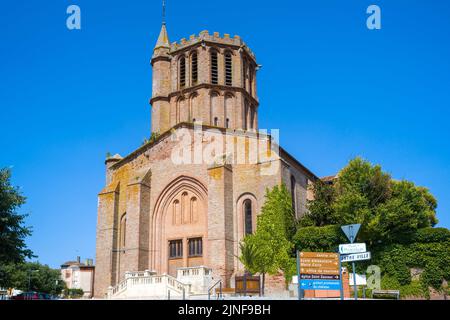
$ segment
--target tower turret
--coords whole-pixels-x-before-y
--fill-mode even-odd
[[[170,107],[169,94],[171,90],[170,84],[171,80],[171,69],[170,44],[166,27],[166,24],[163,22],[159,36],[152,57],[151,64],[153,68],[152,91],[152,97],[150,101],[152,108],[152,132],[162,133],[170,128]]]

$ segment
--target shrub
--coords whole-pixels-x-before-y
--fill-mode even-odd
[[[307,227],[299,228],[293,238],[293,241],[296,249],[302,251],[336,251],[339,244],[343,243],[347,243],[348,241],[339,226],[335,225],[330,225],[322,227]]]
[[[84,293],[85,292],[81,289],[76,289],[74,288],[70,289],[66,288],[64,291],[64,297],[66,298],[73,299],[77,299],[82,297]]]

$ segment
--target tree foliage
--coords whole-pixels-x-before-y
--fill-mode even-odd
[[[295,234],[296,226],[290,193],[284,185],[276,186],[271,190],[266,191],[266,200],[257,219],[257,228],[255,233],[244,238],[241,249],[241,256],[240,258],[246,269],[253,273],[263,273],[275,274],[282,270],[287,278],[290,278],[295,271],[295,264],[292,257],[293,249],[292,240]],[[250,263],[248,256],[253,256]]]
[[[33,257],[32,251],[27,248],[25,242],[25,238],[31,234],[31,228],[24,226],[24,221],[26,215],[17,214],[17,210],[25,203],[26,199],[20,192],[18,188],[11,185],[10,179],[11,177],[11,171],[8,169],[0,169],[0,265],[11,263],[18,263],[22,262],[27,258]]]
[[[60,271],[56,269],[52,269],[47,265],[40,264],[39,262],[25,262],[27,263],[11,264],[5,265],[3,269],[6,275],[5,280],[4,287],[9,287],[18,289],[24,291],[34,291],[52,294],[60,294],[65,287],[65,283],[60,280]]]
[[[315,197],[314,201],[308,199],[308,208],[309,214],[303,217],[300,221],[299,225],[303,227],[310,226],[319,226],[317,227],[328,225],[335,224],[337,220],[335,216],[335,212],[332,207],[335,197],[335,193],[334,188],[332,185],[324,183],[322,181],[318,181],[311,186],[312,190]]]
[[[345,236],[338,225],[327,225],[329,226],[317,227],[312,226],[299,228],[296,234],[293,239],[294,244],[296,249],[300,251],[321,252],[334,252],[339,244],[347,242],[347,240]]]
[[[309,214],[304,217],[299,224],[303,226],[322,226],[330,224],[343,225],[347,224],[360,223],[361,227],[359,234],[359,239],[374,244],[381,242],[393,243],[402,237],[414,234],[418,229],[433,226],[437,223],[436,214],[437,201],[426,188],[416,186],[414,183],[405,180],[399,181],[394,180],[377,165],[373,165],[360,158],[355,158],[343,169],[339,172],[336,181],[333,185],[327,185],[320,181],[314,184],[315,199],[308,203]]]

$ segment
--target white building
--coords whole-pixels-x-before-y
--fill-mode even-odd
[[[69,289],[82,289],[84,293],[84,298],[91,298],[93,294],[94,279],[95,267],[92,259],[86,259],[85,263],[80,263],[80,257],[77,257],[77,261],[68,261],[61,265],[61,278],[66,284]]]

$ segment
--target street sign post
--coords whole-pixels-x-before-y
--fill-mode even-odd
[[[357,261],[370,260],[371,258],[371,253],[369,252],[364,252],[362,253],[358,253],[345,255],[341,255],[341,262],[353,262]]]
[[[340,290],[342,296],[342,282],[340,268],[340,257],[339,253],[329,252],[297,252],[297,266],[299,299],[301,299],[301,290]]]
[[[356,236],[361,226],[361,224],[353,224],[349,225],[345,225],[340,227],[349,240],[352,245],[353,243],[356,238]],[[356,274],[355,265],[353,261],[352,264],[352,268],[354,280],[356,278]],[[354,284],[354,295],[356,301],[357,299],[357,290],[356,281]]]
[[[349,244],[343,244],[339,245],[339,253],[342,254],[349,254],[366,252],[366,244],[364,243],[351,243]]]

